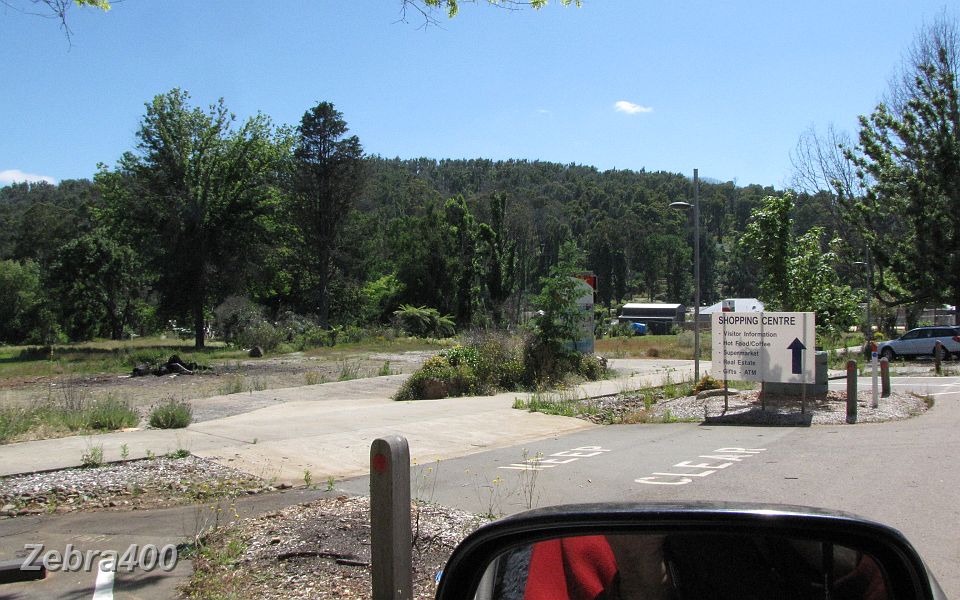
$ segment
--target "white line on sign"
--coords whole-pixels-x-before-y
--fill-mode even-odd
[[[724,462],[717,463],[685,461],[673,465],[673,469],[695,469],[701,472],[654,472],[652,476],[644,477],[635,480],[636,483],[655,485],[684,485],[694,481],[694,477],[701,478],[715,473],[747,458],[764,451],[766,449],[733,447],[726,447],[715,450],[710,454],[697,456],[698,458]]]
[[[541,471],[548,468],[552,468],[563,464],[567,464],[583,458],[587,458],[599,455],[611,451],[598,446],[585,446],[551,454],[546,459],[539,455],[523,462],[497,468],[502,469]]]

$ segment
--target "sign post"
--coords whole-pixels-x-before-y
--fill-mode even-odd
[[[406,439],[396,434],[377,439],[372,443],[370,452],[371,573],[373,597],[379,599],[408,600],[413,598],[412,577],[412,537],[410,511],[410,468],[409,447]]]
[[[580,294],[577,302],[580,313],[580,336],[575,345],[575,350],[583,354],[593,354],[595,350],[594,296],[596,291],[597,281],[596,275],[591,272],[578,274],[574,279],[577,283]]]

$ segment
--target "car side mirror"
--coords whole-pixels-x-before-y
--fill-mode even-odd
[[[944,598],[942,591],[910,543],[895,529],[851,515],[801,507],[742,504],[598,504],[550,507],[527,512],[484,526],[466,538],[451,555],[438,587],[436,599],[519,600],[636,598],[641,599],[733,598],[862,599],[867,600]]]

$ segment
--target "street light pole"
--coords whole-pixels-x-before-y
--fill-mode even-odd
[[[695,289],[694,326],[694,354],[695,382],[700,380],[700,330],[699,322],[701,289],[700,284],[700,227],[699,204],[699,186],[698,169],[694,169],[694,201],[692,205],[686,202],[679,201],[670,203],[670,208],[687,209],[693,207],[694,231],[694,267]]]
[[[698,169],[694,169],[694,204],[693,208],[694,214],[694,251],[695,303],[694,313],[695,317],[694,321],[695,351],[695,383],[699,382],[700,378],[700,370],[699,366],[700,356],[700,324],[699,320],[701,296],[700,271],[700,226],[699,203],[699,188]]]
[[[866,267],[866,301],[865,305],[866,315],[866,330],[864,333],[865,341],[870,342],[873,338],[871,313],[872,283],[872,279],[871,260],[869,247],[867,247],[865,253],[865,261],[854,261],[854,265]]]

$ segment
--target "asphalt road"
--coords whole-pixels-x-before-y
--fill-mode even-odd
[[[960,414],[960,378],[899,378],[893,385],[933,396],[937,404],[929,414],[903,422],[870,425],[797,428],[744,427],[688,424],[620,426],[592,428],[541,440],[414,467],[411,474],[415,497],[476,512],[509,514],[531,506],[607,500],[740,500],[814,505],[850,511],[891,524],[905,532],[928,561],[949,595],[960,596],[960,544],[955,533],[960,520],[957,491]],[[82,513],[28,517],[0,521],[0,545],[5,555],[32,542],[63,551],[69,542],[79,550],[123,550],[133,544],[176,544],[190,538],[200,522],[214,518],[192,506],[154,511]],[[95,571],[75,574],[52,573],[45,581],[0,586],[0,598],[93,598],[97,575]],[[190,574],[190,561],[181,561],[172,573],[118,573],[113,594],[117,599],[172,598],[174,586]],[[322,496],[321,492],[296,490],[242,500],[240,514],[255,514]],[[366,477],[340,482],[336,492],[368,493]],[[869,378],[860,380],[860,390],[867,389]]]
[[[847,511],[890,524],[905,533],[927,561],[949,597],[960,597],[960,540],[956,534],[960,525],[960,378],[905,378],[894,381],[897,389],[909,389],[935,398],[935,408],[924,415],[904,421],[876,424],[800,427],[756,427],[686,424],[609,426],[413,468],[412,493],[419,498],[478,513],[511,514],[532,506],[604,501],[740,501],[797,504]],[[362,494],[366,488],[366,477],[346,482],[341,488]],[[860,389],[869,387],[869,377],[859,381]]]

